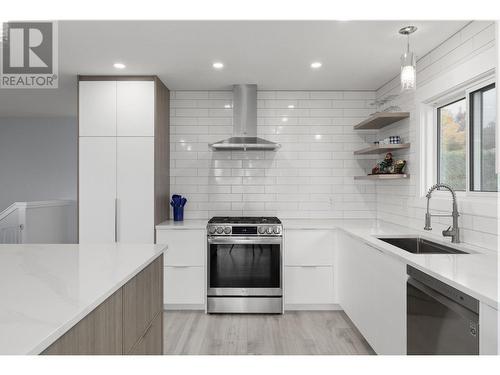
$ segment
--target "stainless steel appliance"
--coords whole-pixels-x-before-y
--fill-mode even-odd
[[[407,283],[407,353],[421,355],[437,354],[442,355],[448,354],[469,355],[479,355],[479,302],[470,296],[450,286],[411,266],[407,266],[407,273],[409,277]]]
[[[277,217],[214,217],[208,221],[207,230],[207,272],[207,313],[282,313],[283,309],[282,294],[282,223]]]
[[[239,84],[233,86],[233,137],[210,144],[209,145],[214,151],[221,150],[261,150],[276,151],[282,145],[257,137],[257,85],[253,84]]]

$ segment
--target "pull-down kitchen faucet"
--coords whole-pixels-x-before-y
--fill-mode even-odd
[[[451,186],[444,184],[438,183],[431,187],[426,195],[427,199],[427,211],[425,217],[425,225],[424,230],[432,231],[431,222],[431,216],[437,216],[446,217],[451,216],[453,219],[452,225],[442,232],[443,236],[452,238],[452,243],[460,243],[459,234],[458,219],[459,215],[457,205],[457,201],[455,192]],[[441,187],[447,189],[452,195],[452,214],[435,214],[431,215],[429,211],[429,204],[432,192]]]

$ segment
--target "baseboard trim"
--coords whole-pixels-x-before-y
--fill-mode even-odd
[[[305,311],[307,310],[312,311],[310,310],[326,311],[330,310],[331,311],[339,310],[343,310],[339,304],[285,304],[284,309],[286,311]]]
[[[203,304],[164,304],[164,310],[205,310],[205,305]]]

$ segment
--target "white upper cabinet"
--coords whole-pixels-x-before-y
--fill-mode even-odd
[[[117,81],[117,136],[154,136],[154,81]]]
[[[79,81],[79,136],[116,136],[116,124],[117,108],[116,104],[117,88],[117,81]]]

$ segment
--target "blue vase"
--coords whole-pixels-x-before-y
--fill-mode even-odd
[[[173,207],[174,222],[175,221],[183,221],[183,217],[184,207],[180,207],[181,206],[177,207]]]

